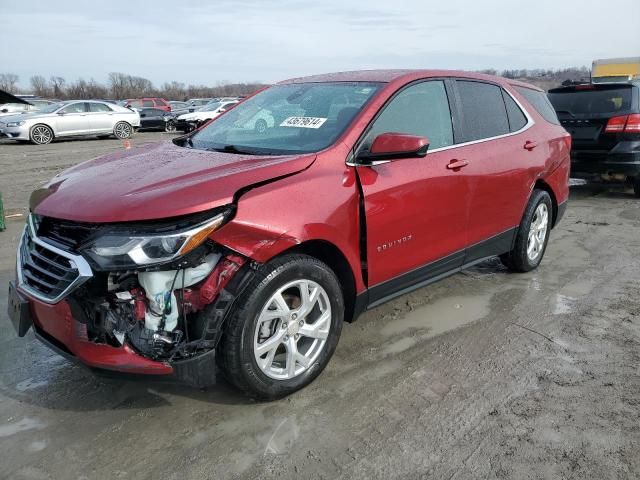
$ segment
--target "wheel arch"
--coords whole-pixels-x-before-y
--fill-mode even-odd
[[[29,134],[31,137],[31,133],[35,127],[42,125],[48,127],[51,131],[53,136],[52,141],[56,138],[57,135],[54,126],[44,121],[37,121],[39,122],[33,124],[29,129]]]
[[[345,311],[344,320],[351,323],[354,319],[356,296],[357,291],[354,274],[346,257],[340,249],[332,243],[325,240],[307,240],[280,253],[278,256],[294,253],[298,253],[308,255],[317,259],[327,264],[337,276],[343,292],[343,296],[345,307]]]
[[[542,179],[537,179],[534,185],[532,192],[536,190],[541,190],[547,192],[551,198],[552,204],[552,228],[555,227],[556,222],[558,214],[558,202],[555,193],[549,184]]]

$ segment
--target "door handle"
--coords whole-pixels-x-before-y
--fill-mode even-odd
[[[448,165],[447,163],[447,169],[449,169],[456,170],[464,167],[468,165],[468,161],[464,159],[452,159]]]
[[[537,147],[538,143],[534,141],[531,141],[527,140],[524,145],[524,149],[531,151],[535,148]]]

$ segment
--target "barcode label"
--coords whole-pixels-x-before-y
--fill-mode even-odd
[[[316,129],[322,126],[327,120],[327,118],[315,117],[287,117],[279,126],[286,127],[311,128]]]

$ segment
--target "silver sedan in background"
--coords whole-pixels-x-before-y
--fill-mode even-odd
[[[90,136],[95,136],[107,138],[113,135],[118,138],[123,139],[129,138],[140,125],[140,117],[138,112],[107,102],[83,100],[56,103],[33,113],[25,113],[0,117],[0,136],[20,141],[30,141],[36,144],[47,144],[59,137]]]

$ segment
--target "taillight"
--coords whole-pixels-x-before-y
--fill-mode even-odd
[[[572,140],[572,139],[571,135],[567,134],[567,135],[563,137],[563,139],[566,145],[568,150],[571,150]]]
[[[605,133],[636,133],[636,132],[640,133],[640,114],[633,114],[627,115],[614,117],[610,118],[605,128]]]
[[[619,116],[610,118],[605,128],[605,133],[619,133],[624,131],[625,125],[627,121],[628,116]]]
[[[632,114],[628,116],[624,132],[640,132],[640,114]]]

